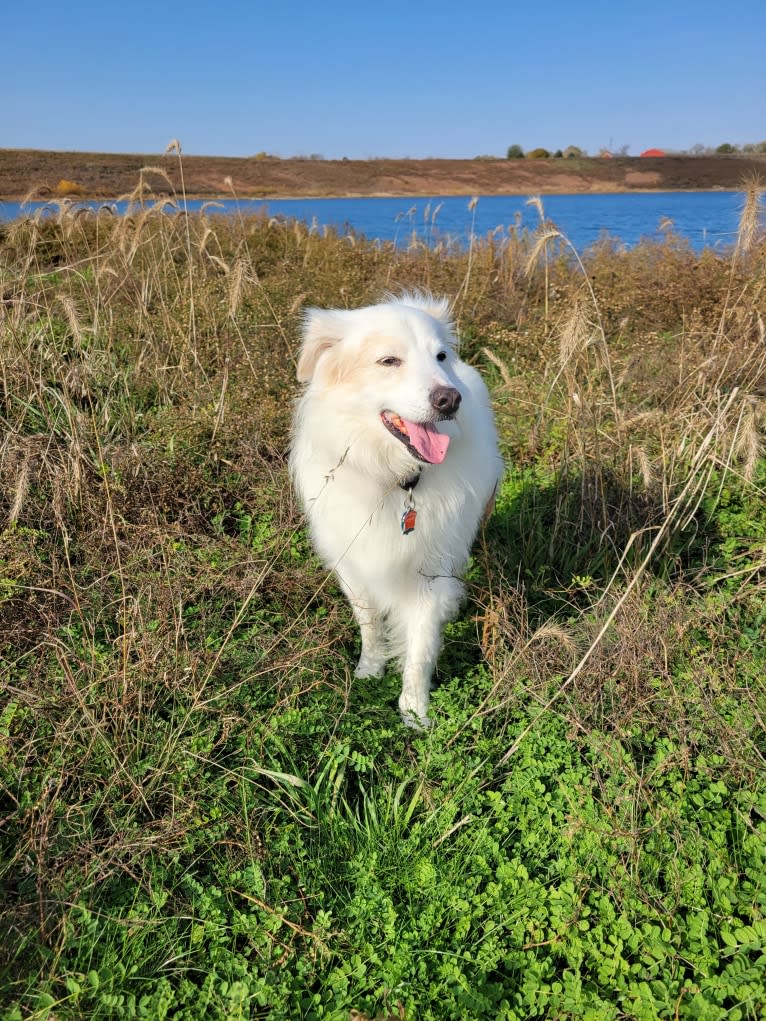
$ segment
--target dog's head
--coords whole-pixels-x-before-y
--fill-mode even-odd
[[[367,432],[368,426],[381,431],[380,442],[391,436],[414,460],[437,464],[445,459],[450,438],[443,424],[455,418],[463,396],[453,369],[457,361],[456,340],[447,300],[420,294],[408,294],[384,303],[354,310],[308,309],[305,314],[302,346],[296,374],[313,392],[321,392],[324,401]]]

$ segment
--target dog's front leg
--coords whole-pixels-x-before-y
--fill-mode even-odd
[[[403,685],[398,705],[404,724],[414,729],[427,729],[433,724],[428,715],[431,681],[442,642],[442,631],[445,623],[454,616],[462,595],[462,586],[457,579],[439,579],[440,582],[419,593],[416,606],[407,608],[412,612],[404,624],[406,640],[403,668]]]
[[[404,725],[414,729],[426,729],[433,724],[428,715],[431,680],[441,645],[441,621],[439,617],[422,615],[420,627],[411,630],[408,639],[403,668],[403,684],[398,704]]]
[[[361,678],[371,678],[380,677],[384,674],[387,660],[382,633],[381,621],[377,616],[371,621],[368,616],[364,621],[357,614],[357,621],[359,625],[362,645],[360,658],[355,670],[355,676]]]
[[[423,730],[432,726],[432,722],[428,715],[431,678],[435,661],[412,661],[409,658],[403,672],[403,684],[398,703],[399,709],[404,725],[416,730]]]
[[[355,676],[361,678],[370,678],[381,677],[384,673],[388,657],[384,633],[384,622],[378,611],[374,609],[369,600],[348,594],[360,632],[361,638],[361,654],[355,670]]]

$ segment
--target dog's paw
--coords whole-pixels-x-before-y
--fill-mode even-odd
[[[422,732],[426,731],[433,726],[433,722],[429,717],[427,713],[428,708],[427,704],[423,705],[414,704],[404,697],[400,697],[398,705],[403,724],[410,729]]]
[[[427,716],[422,716],[417,714],[412,711],[406,713],[402,712],[400,713],[402,721],[405,727],[420,733],[424,733],[433,727],[433,721]]]
[[[370,657],[361,656],[354,672],[354,676],[358,678],[379,678],[384,675],[386,666],[386,660]]]

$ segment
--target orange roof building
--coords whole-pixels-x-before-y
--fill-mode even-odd
[[[663,150],[656,148],[651,148],[646,150],[639,155],[642,157],[663,157],[667,154]]]

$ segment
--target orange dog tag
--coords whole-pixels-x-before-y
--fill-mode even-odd
[[[402,533],[406,535],[414,531],[416,521],[417,513],[414,507],[408,507],[404,512],[402,516],[401,523]]]

